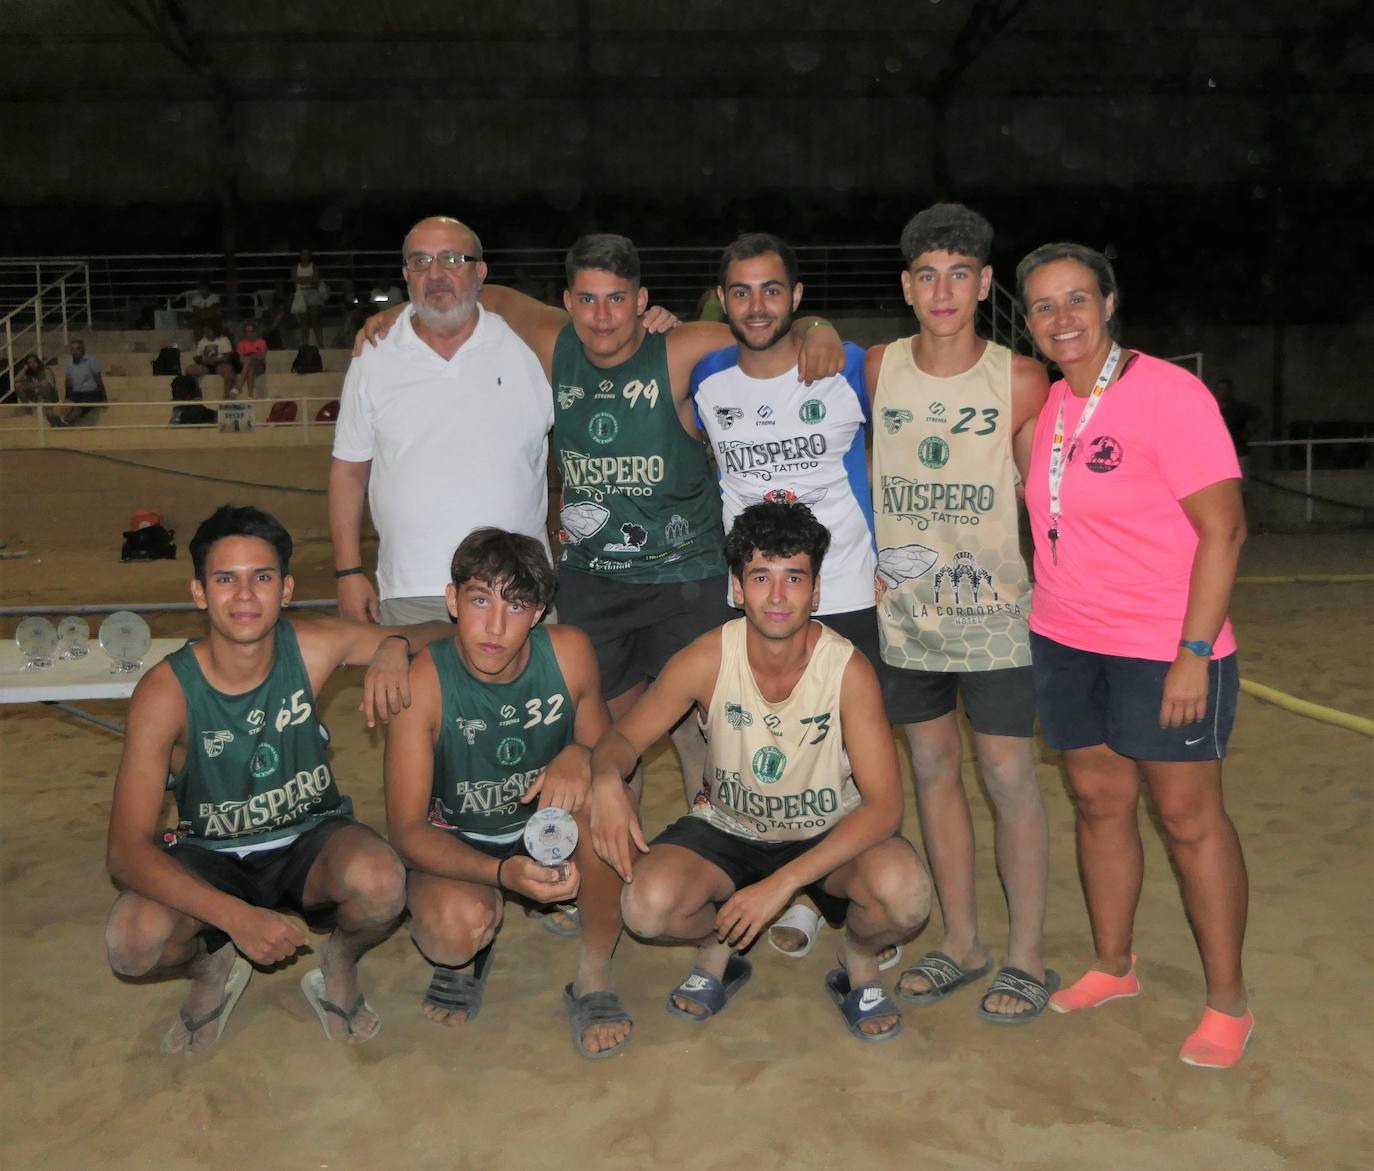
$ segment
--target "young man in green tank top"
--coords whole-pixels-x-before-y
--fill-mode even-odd
[[[286,961],[309,942],[307,934],[280,906],[305,915],[332,914],[335,927],[320,951],[320,968],[307,972],[300,983],[328,1038],[360,1042],[374,1036],[381,1024],[358,987],[357,959],[393,929],[404,907],[403,872],[394,852],[376,833],[356,821],[333,776],[315,699],[336,666],[370,664],[361,707],[369,723],[388,721],[410,701],[406,650],[445,635],[446,624],[386,628],[330,618],[298,623],[280,617],[295,588],[288,570],[293,541],[277,520],[257,509],[224,506],[200,526],[191,542],[193,599],[207,614],[210,632],[153,667],[134,689],[112,805],[108,841],[108,870],[122,891],[110,913],[105,937],[111,966],[120,976],[143,977],[183,972],[192,980],[189,995],[162,1043],[165,1053],[202,1051],[217,1040],[255,965],[267,967]],[[179,827],[163,834],[158,829],[170,773],[180,815]]]
[[[621,235],[599,234],[581,237],[566,254],[563,309],[549,306],[511,288],[485,284],[480,304],[501,316],[537,356],[554,390],[554,444],[563,481],[558,598],[559,619],[583,629],[592,640],[612,718],[626,712],[675,651],[728,618],[719,490],[708,463],[704,437],[697,426],[691,396],[691,374],[699,359],[732,343],[730,329],[722,323],[694,322],[659,335],[645,328],[648,291],[641,285],[639,258],[632,242]],[[833,325],[809,316],[792,326],[802,342],[797,365],[802,382],[833,375],[845,368],[845,352]],[[701,738],[688,722],[673,732],[688,801],[698,786],[702,761]],[[399,309],[368,321],[368,337],[382,334]]]
[[[626,1044],[633,1021],[610,985],[610,961],[620,934],[620,877],[593,852],[588,824],[589,750],[609,724],[592,647],[582,631],[566,625],[537,626],[554,592],[554,572],[541,545],[529,537],[487,527],[467,536],[454,555],[446,602],[458,625],[453,637],[434,644],[411,665],[412,705],[392,722],[387,741],[385,780],[390,839],[407,867],[412,937],[435,970],[421,1009],[430,1020],[452,1026],[476,1019],[479,1012],[507,893],[544,906],[578,898],[582,929],[580,959],[575,980],[563,992],[575,1046],[587,1058],[608,1057]],[[566,871],[534,862],[524,846],[524,826],[536,809],[554,806],[574,814],[580,837]]]
[[[637,703],[602,736],[593,753],[592,832],[595,849],[626,881],[621,903],[626,923],[641,937],[695,945],[695,967],[668,997],[668,1011],[699,1024],[721,1010],[752,973],[743,952],[802,888],[831,916],[846,923],[841,966],[829,972],[825,984],[852,1035],[868,1041],[890,1039],[900,1030],[900,1013],[881,987],[878,952],[912,935],[928,917],[931,884],[914,850],[900,834],[903,798],[897,760],[874,668],[850,643],[811,618],[819,602],[820,566],[831,538],[804,504],[761,503],[741,511],[726,542],[734,595],[746,615],[700,637],[674,657]],[[708,733],[708,780],[691,812],[647,844],[623,781],[640,755],[685,713],[696,711]]]
[[[942,911],[944,941],[901,974],[896,995],[917,1004],[935,1001],[989,973],[993,961],[979,937],[974,878],[975,849],[970,810],[961,775],[962,749],[956,707],[960,695],[971,723],[979,768],[993,804],[997,866],[1007,893],[1010,924],[1009,959],[980,1003],[980,1016],[998,1023],[1024,1023],[1039,1015],[1046,1002],[1043,929],[1048,860],[1047,828],[1031,750],[1035,715],[1028,640],[1029,583],[1019,547],[1017,496],[1038,414],[1049,390],[1042,365],[977,336],[975,314],[991,288],[991,224],[961,204],[939,204],[918,213],[904,228],[902,290],[920,325],[918,334],[869,350],[865,373],[874,415],[873,479],[884,697],[891,720],[902,727],[910,749],[923,836]]]

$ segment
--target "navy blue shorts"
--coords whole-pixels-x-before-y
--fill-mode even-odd
[[[1172,662],[1100,654],[1069,647],[1031,631],[1031,647],[1038,708],[1045,744],[1060,751],[1104,744],[1122,756],[1145,761],[1179,762],[1223,759],[1236,713],[1240,687],[1236,653],[1209,662],[1207,706],[1203,719],[1177,728],[1160,729],[1159,721],[1164,679]]]

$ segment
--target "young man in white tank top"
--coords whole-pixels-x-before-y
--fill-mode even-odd
[[[960,695],[973,730],[975,755],[994,808],[997,866],[1007,893],[1010,924],[1009,957],[980,1002],[980,1016],[996,1023],[1025,1023],[1041,1014],[1050,992],[1042,953],[1048,841],[1032,750],[1035,714],[1027,621],[1031,589],[1019,547],[1017,496],[1036,420],[1049,388],[1041,365],[977,336],[976,309],[990,291],[992,227],[981,215],[957,204],[939,204],[918,213],[903,230],[903,293],[921,325],[918,334],[869,350],[865,368],[874,419],[873,480],[884,698],[892,721],[902,726],[911,751],[919,816],[944,922],[943,942],[900,975],[898,998],[928,1004],[988,974],[994,961],[979,937],[974,877],[974,835],[961,770],[962,748],[956,708]]]
[[[593,753],[592,831],[594,848],[627,882],[621,904],[626,925],[642,937],[690,943],[697,948],[695,967],[668,997],[667,1010],[698,1025],[722,1009],[753,971],[741,953],[802,888],[846,927],[840,966],[829,973],[825,984],[851,1033],[868,1042],[892,1038],[900,1030],[900,1012],[881,988],[877,952],[913,933],[927,917],[931,884],[912,846],[900,836],[902,787],[875,670],[850,642],[810,617],[819,603],[820,567],[831,537],[805,505],[770,501],[746,507],[738,516],[724,544],[736,599],[746,615],[702,636],[672,658],[644,695],[600,739]],[[648,844],[623,784],[641,754],[694,707],[707,740],[706,780],[690,812]]]

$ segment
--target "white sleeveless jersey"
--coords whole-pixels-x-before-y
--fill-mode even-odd
[[[744,508],[768,499],[797,500],[806,504],[831,533],[831,545],[822,565],[819,615],[844,613],[873,607],[876,558],[865,443],[868,415],[863,380],[864,351],[851,343],[845,345],[847,361],[844,373],[807,385],[798,381],[795,369],[772,379],[751,378],[738,369],[738,345],[707,356],[694,369],[692,386],[698,420],[712,447],[718,469],[726,531]]]
[[[747,620],[742,618],[726,623],[722,628],[721,664],[703,728],[707,741],[706,779],[691,811],[724,831],[749,839],[774,842],[807,840],[826,832],[862,802],[843,745],[840,704],[843,674],[855,647],[824,624],[803,675],[787,698],[775,704],[763,698],[748,662],[746,643]]]
[[[1020,548],[1012,441],[1011,351],[989,341],[978,363],[954,377],[936,377],[919,370],[912,355],[912,338],[887,345],[873,396],[874,437],[873,454],[875,520],[878,543],[879,628],[884,662],[903,669],[972,672],[1026,666],[1030,663],[1028,625],[1031,591]]]

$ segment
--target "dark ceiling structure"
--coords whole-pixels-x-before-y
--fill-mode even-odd
[[[1225,258],[1198,296],[1224,315],[1227,289],[1291,300],[1287,313],[1338,315],[1310,275],[1285,290],[1282,275],[1319,220],[1323,236],[1343,241],[1333,256],[1346,303],[1374,305],[1374,281],[1344,256],[1374,250],[1374,4],[1364,0],[883,0],[743,6],[719,0],[325,0],[293,5],[274,0],[6,0],[0,122],[13,164],[0,173],[0,248],[174,251],[276,247],[308,238],[318,246],[389,246],[415,215],[443,206],[497,225],[506,245],[558,245],[587,227],[622,228],[648,244],[719,243],[744,226],[773,226],[808,243],[892,241],[911,210],[937,198],[961,198],[988,211],[1009,251],[1070,230],[1098,243],[1131,242],[1143,288],[1165,284],[1178,249]]]

